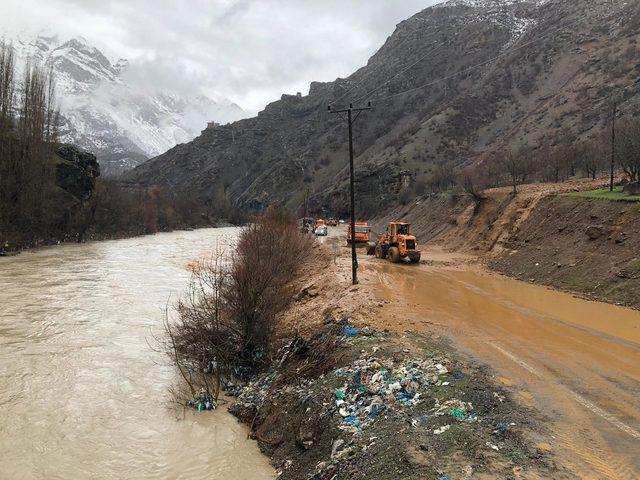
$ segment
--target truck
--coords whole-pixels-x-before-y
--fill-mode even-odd
[[[390,222],[386,228],[385,233],[379,238],[377,242],[368,242],[367,255],[375,255],[377,258],[384,259],[388,258],[392,263],[397,263],[407,258],[412,263],[418,263],[421,257],[421,253],[417,248],[417,239],[412,233],[411,228],[411,224],[403,222]]]
[[[368,243],[370,239],[371,226],[365,222],[355,222],[355,240],[354,240],[356,244],[361,243]],[[347,240],[347,244],[351,245],[352,241],[351,224],[348,225]]]

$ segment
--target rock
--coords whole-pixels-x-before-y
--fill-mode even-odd
[[[337,439],[337,440],[333,442],[331,454],[331,458],[333,459],[335,458],[338,451],[344,444],[345,443],[343,439]]]
[[[312,283],[302,288],[300,292],[296,295],[295,300],[299,301],[306,297],[314,298],[318,296],[321,290],[314,284],[316,283]]]
[[[309,449],[313,446],[315,442],[316,424],[316,419],[312,417],[313,418],[308,418],[302,421],[299,427],[298,432],[296,436],[296,443],[305,450]]]
[[[596,225],[590,225],[586,230],[585,232],[588,237],[592,240],[596,240],[604,235],[604,229],[602,226]]]
[[[56,153],[63,161],[56,166],[56,182],[58,186],[68,192],[79,200],[84,201],[90,199],[94,191],[96,178],[100,176],[100,168],[95,156],[92,154],[81,150],[71,145],[63,145],[57,149]]]

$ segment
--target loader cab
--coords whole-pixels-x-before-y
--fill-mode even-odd
[[[391,222],[387,227],[387,233],[390,238],[395,238],[399,236],[407,236],[411,235],[411,231],[410,224],[406,223]]]

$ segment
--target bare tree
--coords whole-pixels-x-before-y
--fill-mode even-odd
[[[606,158],[607,152],[606,143],[606,139],[601,136],[596,138],[578,143],[575,148],[578,164],[582,169],[585,176],[594,180],[596,179],[598,172],[602,171],[606,165]]]
[[[14,189],[12,182],[13,158],[12,151],[14,144],[13,132],[15,119],[14,115],[15,63],[14,59],[13,48],[0,42],[0,227],[9,225],[11,206]]]
[[[462,169],[458,175],[457,182],[460,189],[467,194],[470,195],[476,204],[476,209],[486,198],[484,191],[488,184],[485,172],[486,164],[482,165],[468,166]]]
[[[618,130],[616,146],[617,158],[619,165],[628,177],[629,181],[635,182],[640,180],[640,119],[636,118],[626,118],[621,124]]]
[[[51,74],[34,64],[28,63],[25,69],[19,98],[16,103],[16,94],[15,61],[12,47],[1,43],[0,48],[0,226],[3,232],[12,231],[15,235],[33,239],[40,236],[47,236],[48,230],[53,222],[49,210],[48,196],[54,185],[54,172],[52,162],[54,143],[56,139],[58,113],[55,108],[55,83]]]
[[[521,184],[525,183],[532,170],[532,162],[530,153],[526,147],[521,147],[515,151],[511,150],[507,151],[505,155],[501,156],[502,165],[504,169],[508,174],[513,195],[517,195],[517,186]]]

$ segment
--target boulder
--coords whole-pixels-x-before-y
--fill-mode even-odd
[[[603,236],[605,232],[604,231],[604,227],[600,225],[591,225],[586,229],[585,233],[591,240],[595,240]]]
[[[57,151],[57,156],[62,160],[56,167],[56,184],[61,188],[68,192],[79,200],[84,201],[90,199],[94,191],[96,178],[100,176],[100,168],[95,155],[81,150],[71,145],[61,145]]]

